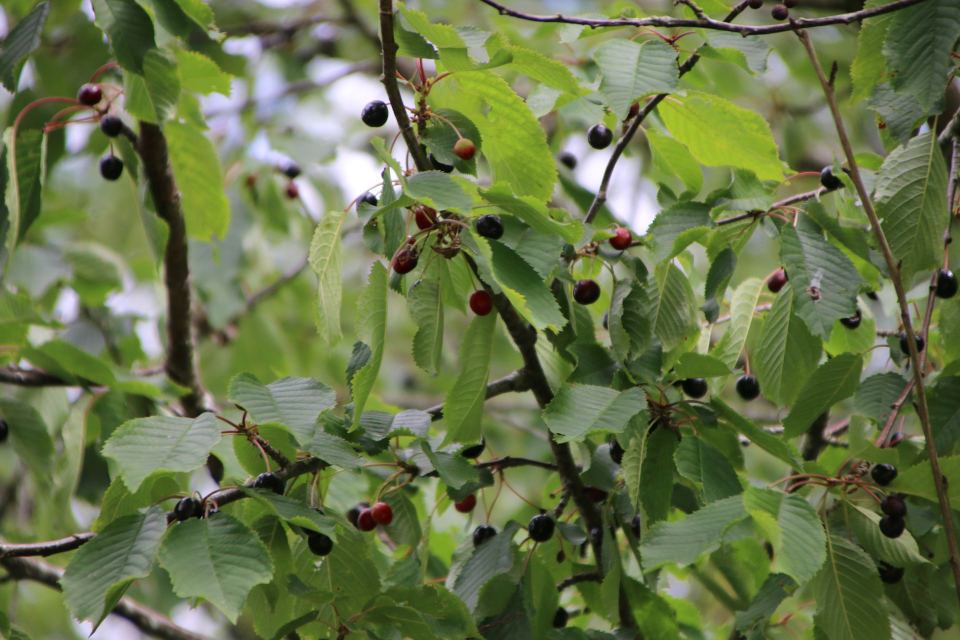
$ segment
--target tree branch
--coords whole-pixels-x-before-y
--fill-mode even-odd
[[[904,285],[898,264],[887,241],[869,195],[862,180],[853,149],[843,123],[833,85],[825,76],[807,32],[800,30],[797,34],[805,47],[822,86],[848,163],[849,174],[856,188],[888,267],[888,272],[896,290],[901,314],[901,319],[907,338],[915,390],[917,395],[916,410],[921,423],[935,487],[938,498],[950,560],[958,597],[960,597],[960,554],[958,550],[950,504],[930,424],[923,382],[923,370],[917,349]]]
[[[28,387],[67,386],[72,386],[70,383],[58,377],[43,371],[37,370],[27,370],[14,366],[8,367],[0,367],[0,383]]]
[[[170,164],[167,143],[160,127],[141,121],[138,148],[158,216],[167,223],[169,233],[164,256],[164,280],[167,292],[167,337],[165,369],[170,380],[190,390],[180,399],[184,415],[197,418],[205,409],[205,393],[199,378],[192,319],[192,303],[186,227],[181,202],[181,196]]]
[[[36,556],[46,557],[73,550],[78,548],[96,535],[95,533],[85,533],[75,534],[59,540],[36,543],[8,544],[0,542],[0,559],[17,557]]]
[[[602,578],[599,571],[590,571],[571,575],[557,584],[557,590],[562,591],[569,587],[582,582],[601,582]]]
[[[473,465],[476,469],[489,468],[501,469],[524,466],[534,466],[554,471],[558,469],[556,464],[526,458],[510,456],[505,456],[494,460],[478,463]]]
[[[526,371],[521,368],[504,377],[489,383],[487,386],[485,399],[489,399],[502,394],[510,392],[522,392],[530,390],[530,385]],[[425,410],[425,412],[430,414],[432,422],[442,419],[444,404],[440,404]]]
[[[871,17],[888,13],[921,3],[926,0],[902,0],[870,9],[821,18],[801,18],[778,24],[759,26],[733,25],[729,22],[744,9],[733,12],[723,22],[706,17],[695,19],[664,17],[654,17],[623,19],[589,19],[559,14],[549,15],[536,15],[513,10],[494,0],[479,0],[496,9],[502,15],[540,23],[559,23],[581,25],[593,28],[604,27],[666,27],[699,28],[739,33],[744,36],[751,35],[762,35],[792,31],[802,28],[810,28],[841,24],[850,24]]]
[[[419,141],[411,125],[405,109],[397,81],[396,57],[398,48],[394,38],[393,0],[379,0],[380,14],[380,33],[382,41],[383,66],[381,80],[386,90],[390,104],[401,133],[417,168],[421,171],[426,171],[432,168],[426,153]]]
[[[125,618],[134,624],[144,633],[166,640],[209,640],[207,637],[194,633],[175,624],[170,619],[135,602],[124,596],[112,610],[113,613]],[[64,574],[62,570],[39,560],[32,559],[7,557],[0,561],[14,579],[35,581],[61,591],[60,580]]]

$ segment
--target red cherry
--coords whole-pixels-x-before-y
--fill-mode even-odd
[[[622,227],[618,227],[615,232],[615,236],[609,239],[610,245],[614,248],[621,251],[625,250],[630,247],[632,240],[632,235],[629,229]]]
[[[767,285],[769,290],[773,293],[778,293],[788,281],[788,277],[784,269],[782,268],[775,272],[768,280]]]
[[[418,254],[414,251],[404,249],[398,253],[394,261],[393,267],[395,272],[402,275],[410,272],[417,266],[418,260]]]
[[[597,503],[602,502],[607,498],[608,493],[601,489],[594,487],[590,486],[586,486],[585,489],[586,496],[593,502]]]
[[[285,192],[288,199],[297,199],[299,196],[299,191],[298,186],[293,182],[291,181],[287,183]]]
[[[357,527],[362,531],[371,531],[376,528],[376,522],[371,508],[364,508],[360,513],[357,520]]]
[[[429,207],[424,206],[414,210],[414,219],[417,226],[421,231],[433,227],[437,218],[437,214],[435,210]]]
[[[476,315],[485,316],[491,312],[493,307],[493,300],[491,295],[485,290],[477,290],[470,296],[469,303],[471,308]]]
[[[457,511],[463,513],[470,513],[475,508],[477,501],[475,494],[470,494],[465,498],[459,502],[455,502],[454,506]]]
[[[473,142],[466,138],[461,138],[454,146],[454,153],[463,160],[468,161],[474,157],[475,153],[475,146]]]
[[[393,512],[389,504],[382,502],[376,502],[371,508],[373,520],[378,524],[384,526],[388,525],[392,522]]]
[[[639,101],[633,103],[630,108],[628,114],[627,119],[633,118],[638,115],[640,109],[640,105]]]
[[[90,84],[85,84],[80,89],[78,93],[78,99],[81,104],[87,106],[95,106],[102,100],[102,90],[98,85]]]

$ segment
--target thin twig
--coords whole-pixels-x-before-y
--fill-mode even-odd
[[[36,543],[29,543],[9,544],[0,542],[0,559],[5,558],[32,556],[38,556],[47,557],[79,548],[97,534],[91,533],[79,533],[59,540]]]
[[[511,392],[524,392],[530,389],[530,384],[525,370],[521,368],[504,377],[487,384],[486,394],[485,398],[489,399],[499,395]],[[443,412],[444,404],[440,404],[425,410],[425,412],[431,415],[431,420],[436,421],[443,418]]]
[[[930,423],[923,383],[923,371],[910,318],[910,310],[906,297],[906,292],[898,264],[890,248],[869,195],[862,180],[853,149],[843,123],[833,86],[825,76],[807,32],[800,30],[797,34],[805,47],[822,86],[847,160],[849,172],[887,264],[889,274],[897,293],[903,327],[907,337],[915,390],[917,395],[916,410],[920,420],[937,495],[958,598],[960,598],[960,552],[957,545],[949,498],[942,474]]]
[[[489,468],[501,469],[524,466],[534,466],[555,471],[557,470],[557,465],[552,463],[520,457],[510,456],[505,456],[497,459],[479,463],[473,465],[476,469]]]
[[[571,575],[557,584],[557,590],[562,591],[569,587],[582,582],[600,582],[602,577],[599,571],[590,571]]]

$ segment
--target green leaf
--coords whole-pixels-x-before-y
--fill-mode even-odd
[[[222,71],[213,60],[201,54],[179,49],[174,52],[178,63],[178,67],[181,83],[184,89],[204,95],[216,93],[229,97],[231,92],[231,83],[230,76]]]
[[[811,333],[804,322],[795,312],[796,302],[789,283],[779,294],[765,320],[758,344],[753,353],[752,359],[755,371],[765,396],[780,406],[792,404],[806,380],[817,367],[822,350],[820,339]]]
[[[783,574],[771,573],[766,579],[751,601],[749,608],[736,614],[736,629],[746,635],[747,640],[763,640],[767,637],[764,632],[764,627],[766,623],[773,615],[783,600],[790,595],[786,589],[797,586],[790,577]]]
[[[479,472],[467,459],[460,455],[443,452],[434,452],[426,441],[421,441],[421,448],[440,477],[441,482],[456,490],[462,488],[469,483],[477,483],[479,479]]]
[[[380,262],[375,262],[372,268],[368,284],[357,301],[357,338],[372,349],[370,359],[353,377],[352,390],[355,407],[353,428],[357,427],[364,407],[378,375],[383,357],[386,326],[388,279],[387,271]]]
[[[677,50],[660,40],[650,40],[640,43],[627,39],[614,39],[603,43],[597,50],[594,57],[603,75],[598,91],[619,120],[625,120],[632,105],[638,98],[659,93],[669,93],[676,89],[679,78],[677,63]]]
[[[128,73],[124,74],[124,106],[127,112],[138,119],[154,124],[162,125],[175,115],[181,94],[180,76],[176,62],[172,55],[157,49],[149,50],[144,58],[142,74]]]
[[[495,184],[489,190],[478,189],[479,195],[485,200],[495,205],[502,210],[521,219],[538,233],[549,236],[559,236],[569,243],[576,243],[583,237],[583,225],[579,220],[572,218],[568,212],[558,209],[549,209],[536,198],[529,196],[516,197],[511,194],[508,186],[504,184]]]
[[[351,527],[347,530],[341,526],[338,530],[337,541],[329,555],[325,557],[319,568],[309,579],[310,586],[335,594],[333,602],[341,616],[350,616],[362,611],[366,603],[381,592],[379,572],[372,559],[370,547],[363,533]]]
[[[440,283],[436,280],[420,280],[412,286],[407,296],[407,303],[410,314],[418,328],[413,340],[413,352],[414,362],[421,368],[433,375],[437,375],[442,360],[443,348],[444,322],[443,302],[440,290]]]
[[[646,409],[646,398],[641,389],[635,387],[622,392],[599,386],[563,384],[553,399],[542,412],[543,418],[559,442],[582,441],[591,433],[621,433],[630,419]]]
[[[748,334],[755,317],[755,309],[765,282],[759,279],[752,278],[743,281],[735,291],[731,299],[730,308],[730,320],[728,330],[714,348],[712,354],[730,368],[736,367]]]
[[[360,417],[360,425],[368,435],[376,440],[381,440],[389,437],[405,435],[421,438],[428,437],[431,421],[431,415],[425,412],[416,410],[405,410],[395,414],[378,411],[365,411]]]
[[[552,59],[530,49],[512,45],[505,45],[501,50],[509,53],[512,59],[508,66],[513,69],[548,86],[573,95],[579,95],[581,91],[578,82],[568,66],[557,60]]]
[[[739,433],[748,438],[751,442],[770,454],[794,468],[799,469],[802,465],[795,447],[777,436],[766,431],[733,409],[717,396],[712,396],[710,403],[712,409]]]
[[[801,495],[751,487],[746,490],[743,498],[744,506],[754,519],[755,526],[774,547],[774,560],[770,570],[789,575],[802,585],[813,577],[823,565],[826,555],[826,536],[819,516],[812,506]]]
[[[169,574],[175,593],[181,597],[203,597],[217,607],[230,621],[235,623],[249,591],[255,585],[269,582],[273,575],[273,564],[268,551],[255,533],[244,524],[230,515],[220,513],[209,518],[188,520],[175,525],[166,536],[160,549],[160,562]]]
[[[213,413],[205,413],[195,419],[161,416],[130,420],[115,430],[103,448],[103,454],[115,460],[122,471],[125,483],[130,490],[135,492],[143,481],[153,472],[161,470],[187,472],[195,470],[204,464],[212,448],[221,438],[219,423]]]
[[[159,473],[147,479],[136,493],[131,493],[124,484],[122,476],[118,476],[113,479],[103,498],[98,517],[91,526],[91,531],[99,531],[119,517],[137,514],[139,509],[158,503],[164,499],[180,491],[180,486],[173,477],[173,473]]]
[[[858,542],[868,554],[897,567],[905,567],[913,565],[930,565],[929,561],[921,554],[917,542],[908,530],[895,539],[888,538],[882,534],[879,528],[880,514],[859,507],[854,506],[848,509],[850,527]]]
[[[937,381],[935,392],[932,397],[928,396],[928,405],[930,425],[938,454],[942,456],[950,452],[953,446],[960,437],[960,377],[940,377]]]
[[[640,284],[630,279],[623,279],[616,283],[612,294],[608,317],[608,324],[613,352],[619,361],[624,362],[630,357],[642,354],[649,343],[652,333],[652,326],[644,311],[650,306],[646,292]]]
[[[41,43],[41,37],[50,8],[49,2],[41,2],[26,16],[13,27],[0,42],[0,81],[9,93],[17,93],[19,77],[23,59],[37,49]]]
[[[167,123],[165,130],[170,152],[170,158],[181,194],[188,235],[202,241],[209,241],[211,236],[224,237],[230,221],[230,208],[224,192],[217,150],[203,132],[191,125],[172,121]]]
[[[678,255],[695,240],[688,232],[697,229],[707,230],[717,227],[710,216],[710,206],[700,202],[681,202],[661,211],[648,228],[648,233],[652,234],[655,242],[654,256],[659,261],[670,259]]]
[[[666,353],[689,339],[695,332],[699,332],[698,313],[693,292],[688,277],[672,262],[658,267],[655,278],[651,278],[650,285],[651,310],[648,316],[653,319],[653,332],[660,340]]]
[[[8,251],[12,252],[13,248],[22,241],[27,230],[39,216],[41,209],[43,185],[45,181],[46,149],[46,136],[42,131],[34,129],[21,129],[14,141],[13,128],[8,128],[3,134],[3,144],[5,148],[6,167],[10,180],[5,199],[10,225],[7,240]]]
[[[886,61],[883,55],[883,46],[886,39],[889,26],[897,13],[893,12],[868,18],[862,22],[858,37],[857,54],[852,64],[850,73],[853,87],[850,103],[854,104],[869,97],[873,92],[874,87],[883,77],[886,72]],[[864,5],[864,9],[870,9],[884,4],[883,0],[867,0]]]
[[[390,524],[384,528],[396,545],[407,545],[415,548],[421,541],[423,535],[416,508],[412,502],[406,497],[402,491],[394,491],[382,496],[382,500],[391,506],[393,513],[393,518]]]
[[[314,531],[323,532],[336,540],[336,521],[331,518],[321,514],[301,501],[280,495],[266,489],[257,489],[242,486],[238,487],[245,495],[268,508],[282,519],[295,525]]]
[[[329,464],[338,466],[345,469],[356,470],[361,468],[363,461],[349,443],[341,438],[324,432],[318,429],[311,440],[304,445],[305,450],[312,455],[324,460]]]
[[[77,619],[91,621],[96,629],[117,603],[133,580],[148,577],[167,526],[165,514],[158,506],[152,506],[143,514],[125,516],[112,521],[95,537],[81,547],[71,559],[61,580],[66,605]]]
[[[891,637],[890,624],[883,600],[883,590],[875,564],[869,557],[852,543],[839,536],[832,535],[827,538],[827,561],[813,583],[813,595],[818,610],[817,623],[829,640],[857,640],[866,638],[885,640]]]
[[[657,109],[668,129],[675,139],[687,146],[698,161],[706,166],[731,166],[751,170],[761,179],[781,180],[783,175],[783,166],[779,159],[777,146],[772,136],[768,123],[760,114],[737,106],[721,97],[689,91],[686,98],[673,97],[662,102]]]
[[[470,196],[454,178],[440,171],[418,172],[407,179],[404,193],[414,199],[430,204],[437,210],[449,210],[464,213],[469,213],[473,202]]]
[[[477,157],[483,152],[482,136],[473,121],[461,113],[450,109],[437,109],[433,111],[439,117],[432,120],[421,138],[435,158],[445,164],[452,165],[462,173],[476,176],[476,157],[466,161],[455,154],[454,147],[459,138],[457,131],[465,138],[470,139],[475,145]]]
[[[705,502],[710,503],[742,493],[742,488],[735,470],[727,458],[717,449],[707,442],[696,436],[688,436],[683,439],[675,453],[676,467],[680,475],[694,482],[702,484],[702,495]]]
[[[550,289],[534,268],[515,252],[499,241],[493,240],[488,243],[491,254],[494,278],[520,314],[539,330],[550,329],[557,330],[566,324],[566,319],[561,313],[557,302]]]
[[[804,320],[811,331],[825,340],[829,340],[834,321],[853,316],[857,309],[857,296],[859,285],[863,281],[853,264],[842,251],[824,239],[822,230],[810,217],[798,214],[797,225],[785,225],[781,237],[781,259],[789,276],[795,299],[796,313]]]
[[[467,46],[463,39],[454,27],[446,24],[431,23],[426,13],[401,7],[400,12],[409,25],[417,32],[439,49],[448,48],[463,48]]]
[[[642,456],[642,466],[637,474],[630,474],[636,480],[629,485],[632,500],[637,507],[642,506],[648,523],[654,523],[667,519],[670,511],[674,482],[675,461],[674,454],[678,444],[675,434],[665,428],[646,433],[645,438],[635,437],[631,440],[624,462],[625,467],[628,463],[627,457],[633,452]],[[625,469],[625,480],[628,475]]]
[[[925,116],[916,97],[912,94],[894,92],[888,83],[884,82],[876,85],[868,101],[867,106],[878,114],[887,126],[887,133],[900,144],[906,144],[912,135],[916,123]]]
[[[694,158],[687,147],[670,137],[664,135],[657,129],[651,128],[646,131],[646,137],[651,149],[653,161],[661,172],[666,175],[674,175],[682,181],[686,189],[686,193],[695,196],[703,189],[703,172],[701,166]]]
[[[318,418],[322,412],[332,408],[336,405],[336,391],[313,378],[283,378],[264,386],[253,374],[241,373],[234,377],[230,384],[229,395],[230,401],[242,407],[248,412],[255,422],[259,424],[271,422],[285,425],[297,438],[300,443],[307,443],[313,438]]]
[[[640,547],[644,573],[666,564],[671,563],[682,567],[694,563],[700,555],[721,543],[725,532],[736,523],[749,517],[743,503],[743,496],[737,495],[710,504],[681,520],[672,522],[661,522],[653,526],[644,537]]]
[[[784,437],[791,438],[801,436],[819,416],[838,402],[854,395],[858,387],[863,367],[863,356],[849,353],[844,353],[829,360],[819,367],[814,375],[810,376],[798,395],[789,415],[783,421]]]
[[[493,352],[494,333],[496,325],[496,313],[485,316],[475,316],[463,335],[459,353],[461,369],[455,382],[447,394],[444,407],[444,422],[447,428],[444,443],[456,442],[473,443],[479,441],[481,434],[480,428],[483,414],[483,407],[486,396],[486,388]]]
[[[153,23],[148,13],[134,0],[93,0],[92,5],[96,18],[95,22],[109,37],[117,61],[123,69],[139,74],[144,72],[144,59],[148,51],[155,47]]]
[[[729,375],[731,372],[730,368],[721,360],[715,356],[696,353],[694,352],[689,352],[682,355],[675,366],[676,373],[681,378],[716,377]]]
[[[939,500],[933,483],[931,467],[929,460],[924,460],[905,470],[901,470],[898,476],[889,486],[891,492],[900,492],[921,497],[935,503]],[[960,456],[940,457],[940,464],[942,475],[946,478],[960,477]],[[957,482],[951,483],[947,482],[947,493],[952,504],[960,504],[960,488]]]
[[[457,72],[443,81],[455,85],[475,102],[471,105],[446,104],[441,91],[437,106],[460,110],[476,124],[484,140],[484,155],[490,164],[494,183],[507,183],[517,196],[532,196],[543,202],[551,198],[557,178],[556,168],[547,145],[544,132],[530,109],[505,81],[491,71]]]
[[[947,170],[935,134],[928,132],[915,137],[905,146],[897,148],[885,160],[877,177],[875,196],[880,214],[883,219],[881,226],[896,260],[902,261],[901,274],[904,282],[911,282],[916,271],[940,268],[943,262],[943,232],[949,218],[946,196]]]
[[[855,412],[866,416],[881,424],[885,423],[891,411],[891,405],[900,395],[905,388],[907,383],[901,375],[895,372],[886,372],[872,375],[863,380],[856,391],[854,405]]]
[[[340,317],[343,291],[341,244],[341,231],[345,215],[343,211],[330,211],[318,223],[310,246],[309,262],[318,279],[316,303],[316,322],[320,339],[331,347],[335,346],[342,338],[342,334]]]
[[[707,57],[724,61],[739,66],[753,75],[764,74],[767,70],[767,61],[771,48],[762,38],[755,36],[747,36],[737,33],[715,30],[705,30],[706,38],[710,46],[701,48],[701,55]]]
[[[473,551],[464,566],[458,571],[451,585],[449,577],[447,586],[464,602],[471,611],[475,611],[479,603],[481,589],[492,579],[511,570],[514,563],[514,554],[511,542],[519,527],[515,521],[509,521],[503,531]]]
[[[900,93],[907,93],[915,96],[926,113],[936,113],[942,109],[945,87],[954,66],[951,61],[951,52],[956,41],[956,35],[960,30],[960,5],[954,0],[931,0],[918,5],[907,7],[897,12],[889,27],[883,50],[893,88]]]

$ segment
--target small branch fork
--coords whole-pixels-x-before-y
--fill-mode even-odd
[[[930,423],[923,381],[923,372],[920,355],[917,351],[906,293],[898,264],[885,237],[871,199],[863,183],[853,150],[841,116],[833,84],[825,75],[817,57],[808,33],[802,30],[796,33],[805,48],[822,86],[847,160],[850,176],[856,188],[886,262],[890,276],[895,288],[901,313],[901,320],[907,339],[915,389],[917,396],[916,408],[924,436],[941,513],[951,566],[957,588],[957,593],[960,598],[960,554],[958,550],[949,498],[941,470]]]
[[[651,17],[627,19],[589,19],[559,14],[549,15],[536,15],[513,10],[494,0],[479,0],[494,8],[502,15],[529,21],[544,23],[559,23],[580,25],[593,28],[606,27],[634,27],[699,28],[739,33],[744,36],[753,35],[762,35],[792,31],[802,28],[810,28],[841,24],[849,24],[875,16],[892,12],[921,3],[926,0],[902,0],[870,9],[820,18],[801,18],[778,24],[761,26],[731,25],[730,20],[741,12],[742,8],[724,21],[708,18],[698,7],[693,10],[701,16],[697,19],[665,17]],[[682,3],[692,7],[697,6],[689,0]]]

